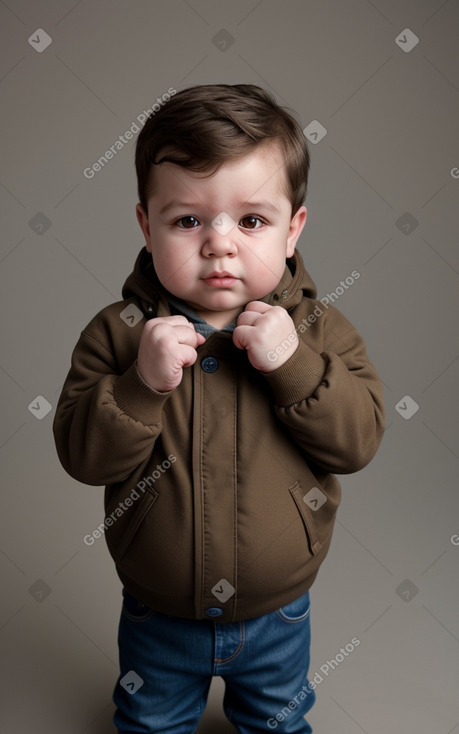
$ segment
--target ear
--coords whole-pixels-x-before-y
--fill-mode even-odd
[[[145,238],[146,248],[148,252],[152,253],[151,242],[150,229],[149,224],[148,215],[145,211],[140,203],[136,205],[136,214],[139,225],[143,233]]]
[[[295,249],[296,243],[305,225],[307,217],[307,209],[303,204],[297,211],[291,220],[287,238],[287,242],[286,257],[288,258],[292,257]]]

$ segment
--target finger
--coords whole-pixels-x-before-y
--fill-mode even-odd
[[[196,332],[193,324],[189,323],[189,325],[175,327],[171,333],[171,336],[178,341],[179,345],[180,344],[188,345],[194,348],[199,344],[204,343],[205,339],[202,335]]]
[[[246,325],[253,326],[260,319],[262,315],[258,312],[252,311],[243,311],[238,317],[236,322],[237,326]]]
[[[203,344],[207,340],[203,335],[198,333],[195,329],[193,324],[189,324],[191,327],[191,329],[186,326],[178,326],[174,328],[173,334],[177,337],[180,344],[188,344],[192,347],[196,347],[198,344]]]
[[[192,324],[186,325],[178,325],[171,329],[170,325],[162,324],[158,324],[156,328],[151,332],[154,340],[172,348],[174,344],[185,344],[194,347],[203,343],[202,336],[196,332]]]
[[[181,315],[170,315],[172,316],[161,317],[157,317],[153,319],[149,322],[153,327],[160,324],[167,324],[172,326],[181,325],[185,325],[194,328],[194,326],[185,316]]]
[[[261,301],[251,301],[246,305],[245,310],[247,312],[254,312],[262,314],[273,308],[271,305]]]
[[[183,367],[187,367],[191,366],[195,363],[198,356],[197,352],[193,347],[185,345],[181,345],[179,349],[178,358],[180,362]]]
[[[242,349],[246,349],[249,343],[250,339],[250,332],[253,327],[249,325],[238,325],[233,332],[233,342],[237,348]]]

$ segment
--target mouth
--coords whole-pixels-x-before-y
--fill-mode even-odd
[[[205,283],[211,287],[216,287],[225,288],[230,287],[236,283],[239,279],[232,274],[225,271],[221,272],[214,271],[208,275],[203,279]]]

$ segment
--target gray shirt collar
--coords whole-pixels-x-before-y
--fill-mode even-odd
[[[227,332],[232,333],[236,326],[236,320],[233,321],[220,330],[208,323],[195,312],[186,302],[170,293],[168,293],[167,296],[172,315],[184,315],[188,320],[194,324],[195,330],[206,338],[217,331]]]

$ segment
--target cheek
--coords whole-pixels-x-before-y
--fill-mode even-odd
[[[173,261],[159,248],[153,246],[152,251],[152,259],[155,271],[158,278],[164,287],[168,281],[173,278],[174,270],[178,269],[174,265]]]
[[[260,297],[264,296],[275,288],[278,284],[284,272],[285,266],[285,261],[280,263],[272,262],[258,263],[258,266],[252,270],[249,280],[251,285],[251,289],[256,293],[255,300]]]
[[[166,254],[153,254],[153,261],[156,273],[162,285],[172,292],[179,296],[183,295],[189,289],[190,285],[194,280],[196,258],[191,253],[186,254],[182,252],[178,253],[173,253],[169,252]]]
[[[266,250],[258,256],[254,255],[251,260],[253,269],[254,277],[261,280],[265,283],[275,281],[273,287],[276,285],[284,273],[286,256],[285,253],[285,248],[278,247],[270,250]]]
[[[152,246],[152,257],[155,269],[159,277],[161,276],[170,278],[176,275],[186,277],[186,273],[193,265],[194,260],[192,248],[183,246],[185,243],[177,243],[167,238],[162,239],[157,239]]]

